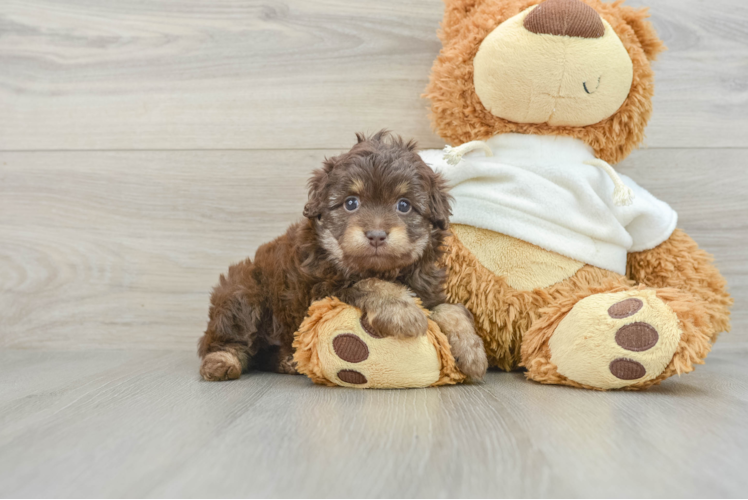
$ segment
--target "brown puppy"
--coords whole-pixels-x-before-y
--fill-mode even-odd
[[[475,333],[472,316],[462,305],[445,304],[444,286],[445,272],[438,265],[447,231],[450,207],[445,181],[422,161],[413,142],[406,143],[382,130],[369,139],[357,133],[358,143],[348,152],[326,160],[309,182],[309,199],[304,209],[305,221],[292,225],[284,235],[258,249],[253,262],[249,259],[230,267],[227,276],[222,275],[212,294],[208,328],[199,343],[199,355],[203,358],[201,373],[206,380],[236,379],[249,367],[295,374],[292,359],[293,336],[313,301],[332,295],[361,309],[378,332],[387,336],[412,336],[426,333],[427,322],[414,297],[419,298],[448,337],[459,368],[471,378],[478,379],[485,374],[487,363],[482,341]]]

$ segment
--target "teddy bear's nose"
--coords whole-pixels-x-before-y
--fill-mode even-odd
[[[597,12],[591,7],[579,0],[547,0],[538,6],[525,18],[524,27],[532,33],[587,38],[601,38],[604,34],[605,28],[601,19]]]

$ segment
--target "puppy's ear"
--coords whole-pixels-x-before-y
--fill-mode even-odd
[[[317,218],[321,216],[322,209],[325,203],[327,196],[327,189],[329,182],[329,174],[335,166],[335,158],[330,159],[326,158],[323,163],[323,167],[314,171],[312,176],[308,182],[308,201],[305,206],[303,212],[304,217],[311,219]]]
[[[430,200],[431,221],[437,227],[442,230],[448,229],[449,225],[449,218],[451,214],[451,208],[450,204],[452,199],[448,192],[449,188],[447,182],[442,175],[433,171],[427,167],[431,175],[431,189],[429,194]]]

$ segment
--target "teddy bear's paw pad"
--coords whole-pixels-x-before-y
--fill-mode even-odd
[[[549,342],[551,360],[560,374],[574,382],[603,389],[615,389],[654,379],[662,373],[673,358],[680,340],[681,331],[677,315],[651,290],[633,290],[623,292],[592,295],[578,302],[559,324]]]
[[[624,380],[638,380],[646,375],[646,368],[640,363],[631,359],[619,358],[611,362],[609,368],[612,374],[619,379]]]
[[[367,384],[368,380],[364,375],[357,371],[353,370],[340,370],[337,374],[338,378],[345,383],[357,385]]]
[[[641,310],[644,304],[640,299],[634,298],[630,298],[613,304],[608,310],[608,314],[611,318],[620,319],[629,317]]]
[[[635,352],[642,352],[654,347],[657,343],[659,339],[659,335],[655,328],[648,324],[643,322],[635,322],[622,327],[616,332],[615,339],[616,343],[621,347],[627,350]]]
[[[436,349],[426,335],[406,338],[382,337],[359,310],[349,306],[333,320],[321,327],[319,338],[319,360],[324,377],[338,385],[361,388],[392,388],[425,387],[435,383],[440,377],[441,364]]]
[[[333,340],[333,348],[338,357],[345,361],[352,363],[358,363],[367,359],[369,355],[369,350],[366,344],[353,334],[345,333],[336,336]]]

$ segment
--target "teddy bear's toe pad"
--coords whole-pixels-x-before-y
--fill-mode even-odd
[[[334,337],[332,343],[334,351],[338,357],[345,361],[352,363],[359,363],[367,359],[369,355],[369,350],[366,344],[356,336],[354,334],[344,333]]]
[[[365,388],[392,388],[425,387],[435,383],[440,377],[441,364],[435,347],[426,335],[422,335],[410,338],[381,337],[365,319],[360,317],[360,311],[353,307],[347,307],[333,320],[320,327],[319,342],[319,354],[322,370],[326,378],[342,386]]]
[[[608,310],[608,315],[613,318],[618,319],[622,319],[631,316],[643,308],[643,303],[640,299],[634,298],[629,298],[613,304]]]
[[[612,374],[619,379],[624,380],[636,380],[646,376],[646,368],[640,363],[633,360],[622,358],[618,358],[611,362],[609,369]]]
[[[560,374],[577,383],[604,389],[615,389],[650,380],[660,375],[671,361],[677,349],[681,334],[678,317],[652,290],[632,290],[623,292],[596,294],[579,301],[559,324],[550,340],[551,360]]]
[[[340,370],[337,374],[338,379],[344,382],[349,384],[358,385],[367,384],[368,382],[367,378],[359,372],[354,370]]]
[[[627,350],[637,352],[645,351],[655,346],[659,339],[659,335],[655,328],[648,324],[643,322],[637,322],[625,325],[616,332],[615,339],[616,343],[621,347]]]

